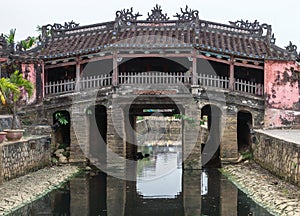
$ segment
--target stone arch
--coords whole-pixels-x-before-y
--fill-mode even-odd
[[[220,108],[218,106],[211,104],[207,104],[201,108],[201,118],[205,120],[204,116],[207,116],[207,126],[208,136],[206,142],[202,144],[202,166],[207,167],[220,167],[221,165],[220,155],[221,135],[222,116],[222,112]]]
[[[245,151],[250,149],[250,142],[251,133],[253,126],[253,115],[250,111],[246,110],[239,110],[237,114],[237,135],[238,151],[241,152]]]

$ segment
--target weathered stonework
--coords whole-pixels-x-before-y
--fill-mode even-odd
[[[70,140],[70,162],[76,162],[85,163],[89,158],[93,164],[93,158],[90,157],[90,126],[89,117],[86,113],[90,106],[100,105],[106,107],[107,113],[107,121],[106,125],[107,131],[106,137],[107,145],[107,162],[117,163],[115,159],[117,155],[121,159],[132,157],[131,152],[135,150],[127,145],[132,139],[136,139],[128,133],[128,122],[125,121],[127,110],[124,109],[131,105],[143,107],[143,106],[162,107],[172,107],[172,103],[179,105],[179,112],[183,115],[186,106],[190,103],[196,105],[196,109],[189,114],[185,113],[186,116],[194,116],[196,121],[200,121],[201,113],[201,109],[206,105],[212,105],[218,107],[221,112],[221,131],[220,156],[224,159],[237,159],[238,155],[237,134],[237,120],[239,111],[245,111],[252,114],[253,128],[259,128],[263,127],[264,115],[264,99],[260,97],[242,94],[237,92],[208,90],[203,94],[199,94],[200,86],[193,86],[193,94],[187,91],[188,89],[181,85],[176,94],[168,95],[134,95],[133,92],[140,89],[149,89],[153,90],[153,86],[129,86],[123,85],[115,89],[107,88],[73,93],[46,98],[41,105],[28,107],[23,110],[25,114],[21,117],[29,124],[44,124],[53,125],[53,113],[60,111],[68,111],[71,117]],[[194,150],[187,146],[182,147],[194,154],[193,160],[189,154],[189,160],[198,165],[193,167],[200,167],[200,153],[202,141],[198,140]],[[191,138],[196,139],[187,124],[182,129],[184,142],[188,143]],[[167,90],[174,90],[174,87],[166,87]],[[166,86],[160,86],[159,90],[164,89]],[[134,112],[129,115],[139,115]],[[110,155],[117,154],[110,159]],[[119,165],[124,164],[120,161]]]
[[[183,144],[182,142],[183,148],[183,168],[186,169],[202,169],[201,160],[201,143],[200,130],[200,123],[199,125],[200,119],[199,110],[194,110],[192,109],[187,111],[185,114],[187,116],[191,116],[196,117],[195,122],[196,123],[191,123],[183,120]]]
[[[50,164],[51,149],[50,148],[50,136],[43,136],[41,137],[34,137],[15,142],[5,142],[0,145],[1,171],[1,179],[5,181],[16,177],[24,175],[32,171],[34,171],[44,167]]]
[[[284,139],[276,138],[267,134],[267,133],[261,130],[258,130],[253,137],[253,141],[252,146],[254,156],[254,160],[258,163],[264,168],[270,171],[281,178],[300,186],[300,145],[292,142],[285,141]]]

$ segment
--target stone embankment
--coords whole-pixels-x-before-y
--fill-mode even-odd
[[[263,169],[258,165],[253,162],[246,162],[246,163],[235,165],[227,165],[223,167],[222,172],[235,184],[255,201],[267,209],[272,213],[276,215],[284,216],[288,216],[293,215],[300,216],[300,188],[296,186],[279,179],[271,174],[266,170]]]
[[[40,170],[12,180],[5,182],[0,185],[0,215],[4,215],[37,199],[41,197],[62,184],[79,172],[79,168],[75,166],[64,165],[62,166],[57,166],[46,168]]]

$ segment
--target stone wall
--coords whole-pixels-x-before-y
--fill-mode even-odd
[[[20,176],[24,175],[32,171],[34,171],[44,167],[50,163],[51,150],[50,145],[50,136],[41,136],[39,137],[35,137],[24,139],[20,141],[12,142],[5,142],[0,145],[0,182],[4,181]]]
[[[253,144],[252,142],[252,147],[254,156],[254,160],[264,168],[270,171],[274,174],[281,178],[285,179],[285,180],[300,186],[300,145],[292,142],[289,142],[279,138],[276,138],[267,134],[261,130],[257,130],[252,138]]]

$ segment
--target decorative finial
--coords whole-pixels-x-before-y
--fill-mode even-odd
[[[291,43],[293,42],[290,41],[288,46],[285,47],[288,52],[296,52],[297,50],[297,46]]]
[[[163,14],[162,12],[161,5],[160,7],[157,3],[156,6],[151,10],[152,12],[152,14],[148,13],[148,18],[146,19],[147,21],[160,22],[168,21],[170,19],[167,14]]]
[[[187,5],[186,6],[184,11],[182,7],[181,9],[181,13],[183,14],[175,13],[177,14],[173,16],[176,17],[179,19],[177,20],[184,21],[190,21],[196,19],[198,19],[199,12],[200,11],[196,10],[189,9]]]
[[[132,8],[125,10],[127,9],[120,10],[116,12],[116,22],[118,26],[129,26],[134,22],[136,22],[138,17],[143,15],[138,13],[134,14],[133,13],[133,8],[131,7]]]

